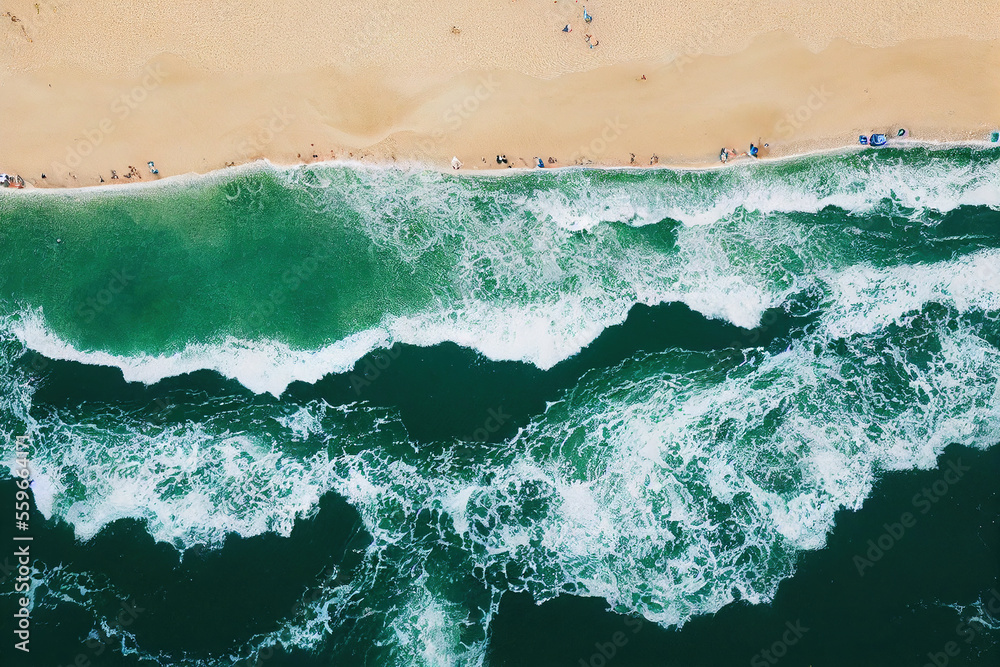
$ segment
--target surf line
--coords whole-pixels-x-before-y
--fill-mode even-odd
[[[31,586],[31,566],[30,543],[33,539],[27,532],[29,528],[30,506],[28,452],[31,446],[31,436],[25,435],[15,437],[16,445],[14,473],[16,478],[15,507],[15,526],[20,533],[13,536],[13,551],[17,564],[17,576],[15,582],[14,591],[23,595],[17,599],[17,611],[14,615],[17,625],[13,632],[19,641],[15,641],[14,647],[26,653],[30,652],[30,614],[31,600],[28,596]]]

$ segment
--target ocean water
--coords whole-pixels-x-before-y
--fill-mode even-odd
[[[339,163],[287,169],[255,166],[149,186],[0,194],[0,433],[5,497],[14,498],[15,436],[31,437],[33,568],[31,657],[13,651],[9,630],[0,651],[23,664],[193,665],[530,665],[933,664],[998,665],[1000,645],[998,450],[1000,439],[1000,149],[955,146],[837,153],[703,171],[565,169],[477,177]],[[2,599],[14,608],[12,577],[4,576]]]

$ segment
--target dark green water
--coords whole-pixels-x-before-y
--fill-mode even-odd
[[[956,641],[948,665],[998,664],[998,480],[1000,426],[1000,151],[951,148],[851,153],[707,172],[559,170],[486,178],[329,166],[283,171],[238,171],[156,188],[0,196],[0,423],[4,461],[14,472],[14,436],[31,434],[33,567],[31,656],[0,646],[17,664],[174,665],[756,665],[922,665]],[[858,563],[879,539],[891,547],[868,567]],[[16,605],[9,576],[2,590],[5,605]],[[915,519],[900,535],[894,526],[906,511]]]

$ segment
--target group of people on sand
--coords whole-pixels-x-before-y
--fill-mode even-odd
[[[0,173],[0,186],[18,189],[23,188],[25,184],[20,175],[13,175],[4,173]]]
[[[758,158],[760,147],[751,142],[749,150],[741,153],[734,148],[731,149],[723,147],[720,152],[719,158],[721,162],[726,163],[730,157],[748,157]],[[765,148],[769,147],[769,143],[764,143],[763,146]]]
[[[736,149],[723,147],[720,152],[719,158],[721,162],[726,163],[730,157],[749,157],[758,158],[760,154],[760,149],[769,147],[769,143],[765,143],[761,146],[751,143],[748,151],[740,152]],[[495,158],[496,164],[500,166],[512,167],[505,154],[498,154]],[[536,155],[533,159],[533,167],[538,168],[545,168],[546,161]],[[452,158],[451,165],[454,170],[461,169],[464,165],[457,156]],[[659,164],[659,156],[654,154],[650,157],[649,165],[653,166]],[[630,164],[634,165],[636,161],[635,153],[630,153]],[[557,163],[556,158],[548,157],[548,165]],[[528,166],[524,158],[518,158],[523,163]],[[487,163],[485,156],[481,162]],[[581,164],[578,160],[576,164]]]
[[[141,180],[142,176],[138,169],[130,164],[128,173],[124,174],[122,178],[129,179],[135,178]],[[111,180],[118,180],[119,178],[117,171],[112,169],[111,172]],[[158,174],[158,170],[153,171],[151,166],[151,173]],[[101,176],[101,182],[104,182],[103,176]],[[151,161],[149,165],[153,164]]]
[[[600,42],[589,33],[585,35],[585,40],[591,50],[598,46]],[[583,8],[583,19],[586,24],[590,24],[593,20],[593,16],[589,14],[585,6]],[[565,33],[569,33],[573,30],[570,24],[566,24],[562,30]]]
[[[142,180],[142,174],[134,165],[128,165],[128,172],[120,176],[115,168],[110,170],[110,180],[119,180],[122,178],[130,180],[134,178],[138,180]],[[159,171],[155,166],[154,161],[147,161],[147,167],[152,175],[158,175]],[[103,175],[98,173],[99,183],[107,183]],[[76,179],[76,175],[71,172],[68,174],[71,178]],[[41,179],[47,179],[46,173],[41,173]]]
[[[510,164],[505,154],[498,154],[495,159],[497,165],[504,166],[511,168],[514,166]],[[546,160],[541,157],[535,156],[532,159],[534,168],[546,168]],[[452,158],[451,165],[453,169],[458,170],[462,168],[465,164],[456,156]],[[546,159],[549,165],[555,164],[559,161],[551,156]],[[526,166],[529,164],[522,158],[517,158]],[[484,156],[481,161],[485,164],[488,162]]]

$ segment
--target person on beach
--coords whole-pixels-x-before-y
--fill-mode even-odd
[[[456,156],[452,158],[451,164],[452,168],[456,170],[460,169],[463,165],[463,164]]]

